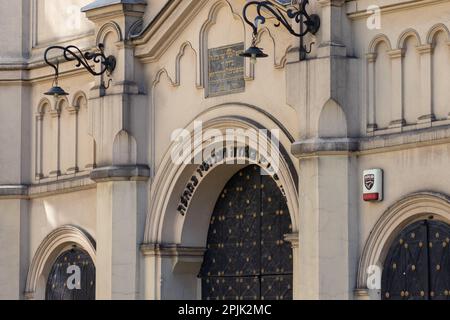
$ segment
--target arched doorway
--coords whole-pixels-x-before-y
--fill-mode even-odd
[[[202,298],[206,300],[287,300],[292,299],[292,291],[293,255],[291,245],[284,241],[284,236],[292,232],[292,226],[286,201],[275,182],[270,176],[261,175],[261,170],[256,164],[245,168],[232,177],[226,185],[216,204],[210,223],[207,242],[207,249],[199,276],[202,280]]]
[[[73,248],[60,254],[53,265],[47,280],[45,296],[46,300],[95,300],[95,266],[91,258],[87,252],[74,246]]]
[[[440,221],[430,220],[422,220],[406,227],[395,239],[389,250],[384,264],[382,280],[382,299],[389,300],[450,300],[450,225]]]

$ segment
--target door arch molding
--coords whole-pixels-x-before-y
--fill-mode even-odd
[[[267,114],[254,107],[240,104],[221,105],[219,109],[214,107],[201,115],[203,122],[203,130],[217,129],[221,130],[230,128],[247,130],[252,129],[256,130],[274,128],[280,129],[280,152],[274,156],[280,158],[279,178],[285,192],[293,226],[293,232],[298,232],[299,220],[298,187],[298,174],[292,158],[288,151],[292,144],[290,135],[286,133],[285,128],[280,128]],[[176,144],[172,144],[168,149],[154,178],[150,194],[150,207],[145,228],[144,244],[165,243],[173,243],[180,244],[182,226],[173,226],[180,222],[176,212],[169,207],[180,195],[179,184],[186,185],[189,179],[196,170],[195,166],[187,164],[174,164],[171,158],[171,151]],[[236,113],[250,114],[247,118],[237,115],[217,115],[217,113],[226,113],[226,108],[237,109],[245,109]],[[164,235],[171,234],[166,231],[168,227],[171,231],[176,230],[177,234],[175,239],[166,239]],[[194,120],[185,129],[194,136]],[[259,145],[269,144],[270,140],[266,136],[266,141],[254,141]],[[204,152],[203,148],[197,152]],[[252,119],[262,119],[258,121]]]
[[[450,197],[442,193],[425,191],[411,194],[399,200],[385,211],[373,228],[367,240],[362,253],[358,267],[357,286],[355,293],[356,298],[368,298],[369,292],[367,285],[367,280],[368,276],[367,271],[370,266],[377,266],[382,270],[384,262],[393,241],[400,232],[409,225],[421,220],[425,220],[431,217],[435,220],[442,221],[450,225]]]
[[[45,298],[45,290],[48,276],[54,262],[61,253],[71,248],[71,246],[75,245],[87,252],[95,266],[96,264],[96,245],[95,241],[88,233],[77,227],[68,225],[56,229],[46,236],[36,251],[28,271],[25,293],[25,298],[29,300],[39,299],[40,300]]]

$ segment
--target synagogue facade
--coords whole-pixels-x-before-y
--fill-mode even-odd
[[[265,11],[250,5],[247,14],[251,22],[260,12],[267,18],[254,33],[242,14],[246,0],[0,0],[0,299],[196,300],[383,299],[450,299],[450,169],[450,0],[310,0],[305,10],[320,17],[320,28],[300,39]],[[85,52],[103,53],[115,57],[115,66],[106,73],[97,61],[86,58]],[[275,11],[285,15],[301,1],[270,1]],[[268,56],[254,61],[241,56],[251,45],[263,49]],[[70,49],[98,74],[92,74],[68,52],[51,46]],[[44,95],[57,84],[67,95]],[[300,32],[300,23],[286,18],[293,31]],[[299,54],[300,40],[308,51],[304,58]],[[245,132],[246,139],[237,142],[235,133]]]

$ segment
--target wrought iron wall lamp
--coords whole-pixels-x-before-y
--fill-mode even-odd
[[[258,58],[268,57],[268,55],[264,53],[262,48],[258,48],[256,44],[259,24],[265,24],[267,18],[263,14],[263,10],[264,10],[271,14],[277,21],[274,27],[279,27],[282,25],[293,35],[300,38],[300,60],[305,60],[307,55],[311,52],[311,48],[314,43],[311,43],[309,50],[304,43],[304,38],[308,33],[315,34],[317,33],[320,27],[320,17],[315,14],[308,15],[306,7],[309,3],[309,0],[300,0],[298,10],[288,9],[286,15],[270,1],[250,1],[244,6],[243,15],[245,22],[251,26],[253,30],[253,39],[251,47],[240,56],[251,58],[254,64]],[[256,8],[257,15],[253,22],[247,17],[247,11],[250,6],[255,6]],[[288,20],[288,18],[292,19],[300,25],[300,31],[296,32],[293,28]]]
[[[99,44],[98,46],[99,52],[85,52],[84,55],[78,47],[71,45],[66,47],[58,46],[52,46],[46,49],[44,56],[45,62],[55,70],[53,85],[51,89],[44,94],[56,97],[69,95],[58,85],[59,71],[59,61],[56,61],[56,64],[49,61],[48,55],[51,50],[60,50],[63,52],[63,56],[66,61],[77,61],[76,67],[83,67],[94,76],[100,76],[106,73],[109,76],[114,70],[116,66],[116,58],[113,56],[106,56],[104,52],[104,44]],[[100,71],[95,71],[89,64],[90,60],[96,64],[100,63],[101,67]],[[101,85],[103,89],[107,89],[103,80]]]

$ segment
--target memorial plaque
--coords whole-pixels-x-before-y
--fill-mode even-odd
[[[217,96],[241,92],[245,91],[244,68],[244,58],[239,56],[244,50],[244,43],[241,43],[212,49],[209,49],[208,56],[209,63],[208,78],[208,96]]]

